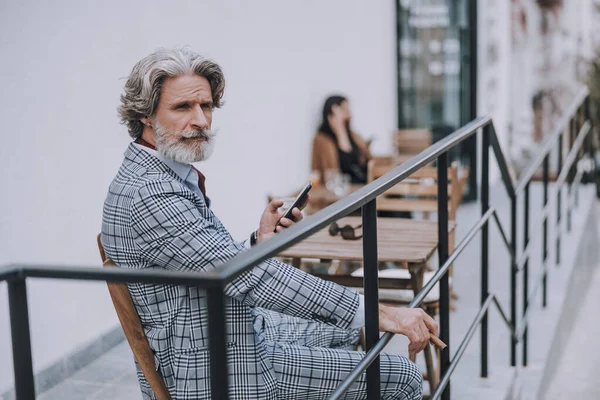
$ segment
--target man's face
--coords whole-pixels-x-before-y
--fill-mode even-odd
[[[167,78],[164,82],[161,93],[159,104],[154,119],[154,127],[157,150],[166,157],[182,163],[190,163],[205,160],[211,155],[213,147],[215,134],[211,130],[213,104],[210,84],[206,78],[196,75],[179,75],[181,76]]]

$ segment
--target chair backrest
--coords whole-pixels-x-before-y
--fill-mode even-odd
[[[431,212],[437,212],[437,196],[438,192],[437,183],[437,167],[426,166],[420,169],[403,181],[394,186],[377,199],[377,205],[378,210],[386,211]],[[458,163],[454,162],[448,169],[449,220],[455,220],[456,216],[456,211],[462,198],[462,191],[463,187],[458,177]],[[373,159],[369,161],[367,169],[367,180],[370,182],[380,177],[397,166],[393,163],[388,163],[383,159]]]
[[[394,137],[394,143],[395,147],[400,154],[418,154],[432,145],[432,132],[428,129],[402,129],[395,132]]]
[[[157,371],[153,352],[150,347],[141,322],[136,310],[130,293],[126,284],[118,282],[107,282],[108,289],[117,314],[126,338],[139,365],[145,377],[154,393],[159,400],[171,400],[172,398],[161,375]],[[115,264],[111,259],[107,258],[101,243],[101,233],[97,238],[98,246],[104,267],[111,268],[116,268]]]

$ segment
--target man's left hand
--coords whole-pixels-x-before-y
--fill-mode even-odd
[[[273,199],[266,208],[261,218],[258,231],[258,242],[261,242],[270,238],[275,235],[274,229],[275,231],[280,232],[303,219],[303,216],[301,210],[305,207],[308,202],[308,198],[301,208],[295,207],[292,211],[295,221],[287,218],[282,218],[277,227],[275,229],[276,223],[285,214],[278,209],[285,203],[279,199]]]

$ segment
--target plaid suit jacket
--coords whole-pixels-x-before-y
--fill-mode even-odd
[[[163,269],[184,271],[207,271],[227,261],[245,249],[243,243],[236,242],[206,204],[204,198],[191,191],[171,169],[154,156],[130,144],[118,173],[110,185],[103,212],[102,243],[107,255],[120,267],[138,269]],[[338,285],[321,280],[272,258],[243,274],[225,288],[230,397],[236,399],[274,399],[277,383],[263,342],[253,331],[251,307],[260,307],[307,319],[317,320],[344,328],[350,326],[360,302],[356,293]],[[155,357],[157,366],[174,398],[181,399],[210,398],[209,371],[207,300],[205,291],[193,286],[129,284],[129,289]],[[154,397],[138,367],[138,376],[145,399]]]

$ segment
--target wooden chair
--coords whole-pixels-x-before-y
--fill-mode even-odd
[[[140,366],[145,377],[154,393],[159,400],[171,400],[172,398],[162,377],[156,369],[154,354],[150,347],[138,314],[136,310],[130,293],[126,284],[117,282],[107,282],[108,289],[114,306],[126,338],[138,363]],[[101,243],[101,233],[97,237],[97,242],[104,267],[111,268],[116,268],[115,264],[111,259],[107,258]]]
[[[377,199],[377,211],[410,212],[422,212],[425,217],[438,210],[437,199],[437,168],[428,166],[421,169],[402,182],[393,187]],[[434,272],[425,272],[420,281],[404,267],[385,269],[379,272],[380,282],[379,297],[382,302],[399,305],[407,305],[414,297],[420,288],[433,276]],[[466,179],[458,177],[458,164],[454,162],[448,170],[449,221],[456,221],[456,211],[462,199],[463,186]],[[394,157],[379,157],[369,161],[367,172],[368,183],[380,177],[398,165]],[[431,393],[435,390],[439,382],[440,361],[438,352],[438,365],[436,369],[433,365],[432,355],[429,346],[424,354]],[[430,315],[435,316],[439,308],[439,285],[436,285],[424,300],[423,307]],[[352,273],[352,277],[343,277],[330,279],[347,286],[361,286],[364,270],[360,268]],[[449,235],[449,254],[454,250],[454,228]],[[402,287],[401,282],[408,282],[413,289],[411,293],[406,287]],[[452,266],[449,270],[450,283],[452,281]]]
[[[437,183],[437,167],[423,167],[408,178],[393,187],[377,199],[377,209],[381,211],[410,212],[422,212],[424,217],[428,219],[431,214],[438,212],[437,196],[438,192]],[[458,163],[454,162],[448,169],[448,217],[449,221],[456,221],[456,212],[462,200],[464,189],[468,176],[468,169],[463,169],[460,179]],[[376,160],[370,160],[367,169],[367,177],[369,183],[393,169],[395,165],[385,164]],[[448,244],[449,254],[453,253],[455,242],[455,229],[449,235]],[[451,278],[453,270],[452,266],[449,270]]]
[[[401,129],[396,131],[393,138],[394,145],[399,154],[404,155],[415,155],[421,152],[431,146],[433,141],[432,131],[428,129]]]
[[[377,199],[377,209],[384,211],[399,211],[422,212],[427,216],[433,212],[437,212],[437,168],[428,166],[422,168],[403,181],[394,186]],[[454,162],[448,169],[448,193],[449,201],[448,208],[450,221],[454,221],[456,217],[456,211],[461,201],[466,179],[462,175],[460,180],[458,163]],[[367,168],[367,183],[374,181],[397,166],[393,164],[385,163],[385,159],[374,159],[369,161]]]

